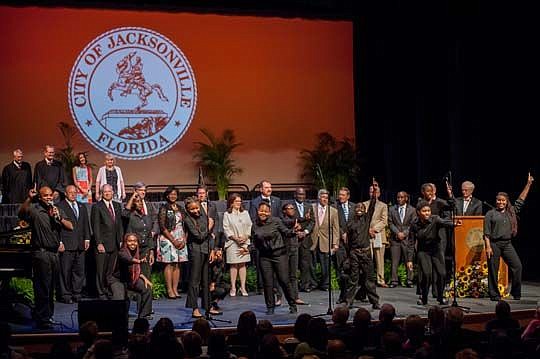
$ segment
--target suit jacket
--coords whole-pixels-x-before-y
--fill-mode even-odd
[[[22,161],[19,169],[13,161],[5,166],[2,172],[2,204],[8,204],[23,203],[28,196],[29,191],[33,186],[31,165],[27,162]]]
[[[118,250],[122,242],[124,233],[123,229],[121,205],[117,201],[112,201],[115,217],[114,222],[104,201],[105,200],[101,200],[94,205],[93,206],[91,212],[91,219],[93,232],[96,245],[103,244],[105,248],[106,252],[113,252]]]
[[[313,230],[315,222],[315,218],[313,214],[313,206],[303,201],[303,207],[304,211],[301,213],[298,206],[296,201],[290,202],[295,206],[295,210],[296,216],[295,218],[300,225],[302,230],[307,231],[307,233],[303,240],[299,240],[299,245],[305,248],[310,248],[312,244],[311,238],[311,234]]]
[[[466,212],[464,214],[463,211],[463,207],[464,201],[463,197],[459,197],[455,199],[455,205],[456,215],[458,215],[463,216],[461,215],[470,216],[481,216],[483,213],[483,208],[482,201],[474,197],[471,198],[471,201],[467,208]]]
[[[273,217],[282,218],[282,206],[280,198],[275,196],[270,196],[271,214]],[[259,204],[264,201],[261,195],[259,195],[251,200],[250,205],[249,212],[252,222],[255,223],[257,216],[257,212]]]
[[[34,182],[38,190],[44,186],[49,186],[53,191],[64,192],[65,186],[65,177],[64,168],[61,162],[53,159],[51,166],[47,165],[46,160],[41,160],[35,164],[34,171]]]
[[[375,204],[375,209],[372,220],[370,224],[370,228],[374,229],[377,233],[381,233],[382,244],[387,245],[389,244],[388,240],[386,236],[386,227],[388,224],[388,208],[387,204],[379,200],[377,200]],[[369,209],[370,201],[363,202],[363,203],[367,211]]]
[[[201,213],[206,219],[206,215],[213,219],[214,223],[214,226],[211,232],[217,236],[220,227],[219,218],[217,207],[215,203],[211,201],[206,201],[208,210],[207,214],[202,205],[201,206]]]
[[[409,239],[409,230],[412,223],[417,217],[415,208],[408,204],[406,206],[404,218],[402,223],[399,214],[399,205],[396,204],[389,208],[388,221],[391,234],[391,240],[400,241],[397,237],[397,232],[404,232]]]
[[[78,218],[67,200],[62,200],[58,205],[64,212],[69,220],[71,221],[74,227],[72,231],[62,228],[61,233],[61,240],[64,244],[65,249],[68,251],[84,250],[84,244],[85,240],[90,240],[90,233],[88,212],[86,206],[76,201],[79,214]]]
[[[350,201],[347,202],[348,208],[348,218],[345,218],[345,213],[342,204],[338,202],[336,205],[338,212],[340,230],[340,234],[342,234],[346,232],[346,226],[349,221],[353,218],[355,214],[354,213],[355,204]]]
[[[326,212],[323,221],[319,224],[318,211],[318,203],[312,205],[312,210],[315,218],[313,230],[311,238],[312,242],[311,250],[315,250],[319,246],[321,252],[328,253],[330,245],[329,242],[329,234],[331,234],[332,244],[338,244],[340,237],[339,221],[337,209],[327,205],[327,211],[330,210],[330,219],[328,216],[328,212]]]

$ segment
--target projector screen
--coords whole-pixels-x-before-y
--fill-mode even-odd
[[[267,17],[112,10],[22,7],[0,7],[0,44],[2,51],[0,58],[1,166],[10,163],[13,149],[21,148],[32,167],[41,157],[44,144],[66,147],[57,123],[66,121],[76,129],[73,145],[76,151],[88,151],[90,163],[102,166],[105,152],[114,154],[128,184],[141,180],[149,184],[196,183],[198,170],[193,155],[196,141],[207,141],[199,129],[206,128],[218,136],[226,129],[232,129],[240,145],[233,156],[244,172],[232,181],[252,186],[264,178],[274,182],[295,182],[300,180],[299,151],[314,147],[317,133],[328,132],[337,138],[354,138],[353,35],[352,22]]]

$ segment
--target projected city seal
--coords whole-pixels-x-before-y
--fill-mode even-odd
[[[71,71],[68,90],[68,101],[74,121],[84,136],[98,149],[124,159],[134,160],[154,157],[168,150],[180,140],[187,130],[194,116],[197,99],[197,94],[195,78],[187,58],[177,46],[163,35],[151,30],[135,27],[125,27],[109,31],[94,39],[79,55]]]

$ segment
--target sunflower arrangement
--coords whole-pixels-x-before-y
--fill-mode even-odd
[[[456,275],[456,279],[457,283],[456,287],[458,299],[467,297],[478,298],[488,297],[488,269],[487,262],[476,261],[471,264],[458,268]],[[452,278],[449,288],[445,290],[444,294],[446,298],[453,298],[454,294],[453,292],[454,286],[453,280]],[[501,293],[501,297],[507,297],[509,294],[506,287],[499,283],[499,292]]]

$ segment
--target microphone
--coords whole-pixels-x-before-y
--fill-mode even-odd
[[[482,204],[487,206],[491,209],[495,209],[495,207],[489,203],[485,201],[482,201]]]
[[[50,210],[52,210],[52,213],[54,217],[57,221],[60,221],[61,218],[56,206],[55,206],[53,201],[47,201],[47,204]]]

